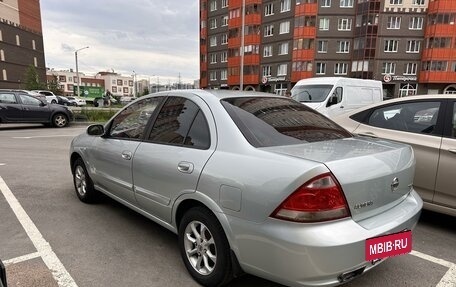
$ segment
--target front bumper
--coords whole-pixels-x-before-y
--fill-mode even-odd
[[[282,284],[292,286],[335,286],[341,283],[338,277],[347,272],[364,269],[359,275],[377,265],[378,262],[365,262],[365,239],[402,231],[406,229],[412,230],[418,222],[423,202],[416,192],[412,191],[400,204],[383,213],[358,223],[350,219],[346,219],[325,223],[305,224],[288,222],[271,218],[262,223],[247,222],[235,217],[229,217],[231,230],[231,243],[240,264],[244,271]]]

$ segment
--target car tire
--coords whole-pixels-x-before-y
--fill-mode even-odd
[[[228,241],[221,225],[218,221],[213,213],[207,209],[202,207],[196,207],[187,211],[184,215],[179,225],[178,237],[180,252],[185,265],[188,271],[197,282],[204,286],[223,286],[233,279],[233,269],[231,263],[231,253]]]
[[[67,126],[69,121],[68,122],[68,117],[62,113],[56,113],[52,118],[52,122],[53,126],[58,128],[62,128]]]
[[[51,104],[56,104],[58,102],[55,100],[51,100]]]
[[[83,161],[80,157],[74,161],[72,172],[73,170],[73,181],[76,193],[79,199],[83,202],[88,203],[92,203],[97,201],[99,197],[99,193],[94,187],[93,182],[90,177]]]

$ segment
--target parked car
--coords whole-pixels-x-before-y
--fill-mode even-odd
[[[67,98],[70,102],[72,105],[77,106],[85,106],[86,104],[86,100],[81,98],[77,97],[68,96]]]
[[[66,106],[70,106],[74,105],[73,103],[69,101],[66,97],[62,96],[56,96],[58,100],[58,104]]]
[[[42,123],[47,125],[51,125],[55,127],[66,127],[73,118],[72,113],[66,107],[58,105],[53,105],[39,99],[21,90],[14,90],[0,89],[0,123]]]
[[[251,92],[187,90],[161,92],[142,97],[123,108],[105,125],[91,125],[86,132],[73,139],[70,149],[70,162],[76,194],[82,202],[93,202],[100,191],[179,235],[178,244],[186,268],[196,281],[205,286],[219,286],[226,283],[241,270],[283,284],[295,286],[331,286],[348,281],[376,266],[383,257],[368,239],[388,241],[395,236],[409,236],[419,217],[423,202],[413,188],[414,158],[411,146],[377,139],[357,138],[318,112],[289,98],[262,93]]]
[[[128,96],[124,96],[120,98],[120,103],[124,105],[129,103],[135,100],[136,98],[137,97]]]
[[[412,145],[415,153],[417,164],[414,182],[414,187],[424,200],[424,207],[431,210],[451,215],[456,217],[456,178],[453,173],[456,168],[456,95],[422,95],[394,99],[373,105],[336,117],[335,121],[350,131],[357,134],[394,140]]]
[[[50,91],[44,90],[32,90],[32,92],[35,92],[41,94],[45,96],[48,103],[55,104],[59,103],[58,102],[57,96],[54,93]]]

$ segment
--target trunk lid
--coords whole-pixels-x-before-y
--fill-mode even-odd
[[[343,139],[297,145],[269,147],[264,149],[272,152],[319,162],[326,165],[338,181],[342,188],[348,204],[353,220],[358,222],[381,213],[402,202],[412,189],[415,162],[412,148],[408,145],[377,139],[356,137]]]

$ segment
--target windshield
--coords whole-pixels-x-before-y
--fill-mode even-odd
[[[297,101],[300,102],[323,102],[327,97],[333,86],[334,85],[304,85],[300,86],[296,85],[292,90],[292,98]]]
[[[351,137],[351,134],[321,114],[308,107],[290,99],[282,98],[243,97],[245,98],[230,98],[222,100],[223,105],[233,120],[249,142],[256,147],[263,147],[298,144],[338,139]]]

